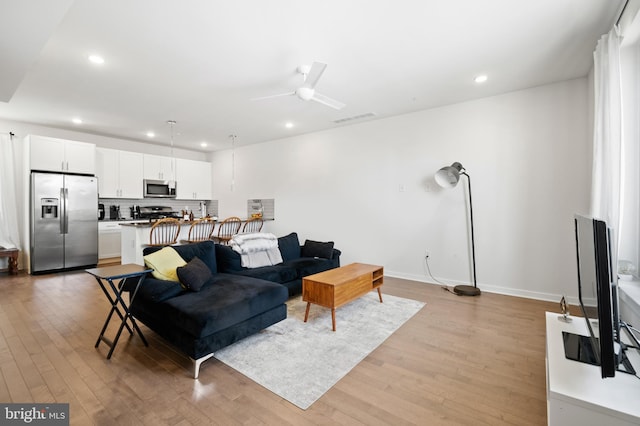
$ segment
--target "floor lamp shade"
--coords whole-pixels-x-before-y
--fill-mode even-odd
[[[460,162],[455,162],[450,166],[446,166],[440,169],[435,175],[435,179],[439,186],[449,189],[454,187],[458,184],[460,177],[461,171],[465,169],[463,167]]]
[[[477,296],[481,294],[481,290],[477,288],[476,276],[475,255],[473,212],[470,177],[460,162],[455,162],[450,166],[446,166],[438,170],[435,175],[436,184],[446,189],[454,188],[458,184],[461,175],[467,176],[469,203],[471,234],[472,262],[473,286],[467,285],[459,285],[454,287],[454,292],[459,295]]]

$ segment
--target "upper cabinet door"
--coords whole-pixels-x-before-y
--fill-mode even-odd
[[[66,141],[65,146],[65,155],[67,163],[67,172],[90,174],[92,175],[96,173],[95,158],[95,145],[86,143],[71,141]]]
[[[92,175],[96,173],[95,160],[95,145],[87,143],[66,140],[54,138],[31,135],[26,138],[29,142],[30,148],[30,166],[31,170],[40,170],[62,172],[87,174]]]
[[[120,197],[125,198],[131,198],[136,199],[143,198],[143,154],[125,151],[119,151],[119,179]]]
[[[27,136],[30,146],[30,168],[33,170],[40,170],[64,172],[66,164],[65,151],[65,140],[38,136]]]
[[[150,154],[143,154],[143,161],[144,162],[143,173],[144,179],[165,180],[175,180],[175,170],[174,159],[170,157],[159,156]]]
[[[211,163],[207,162],[183,159],[177,159],[176,169],[177,173],[176,184],[176,199],[203,200],[212,200],[212,192]]]
[[[98,190],[100,198],[117,198],[119,189],[119,151],[117,150],[102,148],[96,148],[96,155],[97,160],[96,165],[96,174],[98,178]]]
[[[99,194],[101,198],[130,198],[137,199],[143,197],[143,155],[139,153],[102,148],[97,148],[97,175],[99,178]]]

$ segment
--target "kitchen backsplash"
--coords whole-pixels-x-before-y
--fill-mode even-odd
[[[192,211],[196,218],[201,217],[200,210],[200,201],[178,200],[158,199],[154,200],[144,199],[116,199],[100,198],[98,202],[104,204],[105,210],[105,219],[110,219],[110,206],[119,204],[121,217],[127,219],[131,219],[131,209],[134,205],[143,206],[169,206],[175,211],[180,212],[185,209]],[[214,216],[218,216],[218,200],[210,200],[205,202],[207,214]]]

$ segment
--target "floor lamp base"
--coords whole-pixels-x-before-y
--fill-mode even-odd
[[[453,290],[455,294],[463,296],[477,296],[481,295],[481,292],[479,288],[473,286],[467,285],[457,285],[459,286],[455,286]]]

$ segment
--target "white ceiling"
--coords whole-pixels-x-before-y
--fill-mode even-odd
[[[147,142],[146,131],[157,133],[152,143],[170,144],[170,130],[167,120],[176,120],[174,145],[206,152],[230,147],[229,134],[237,134],[237,145],[260,142],[364,121],[359,119],[336,125],[333,121],[372,112],[381,118],[587,75],[597,39],[611,28],[625,0],[328,0],[311,2],[302,0],[134,0],[3,0],[0,11],[0,118]],[[316,90],[348,105],[340,112],[315,102],[305,102],[293,96],[256,101],[252,98],[292,91],[303,82],[295,68],[317,60],[329,64]],[[101,54],[106,61],[101,67],[88,63],[88,55]],[[483,72],[490,79],[480,86],[472,79]],[[71,124],[72,117],[82,117],[83,125]],[[295,124],[290,130],[284,127],[286,121]],[[202,141],[208,141],[208,148],[199,148]]]

